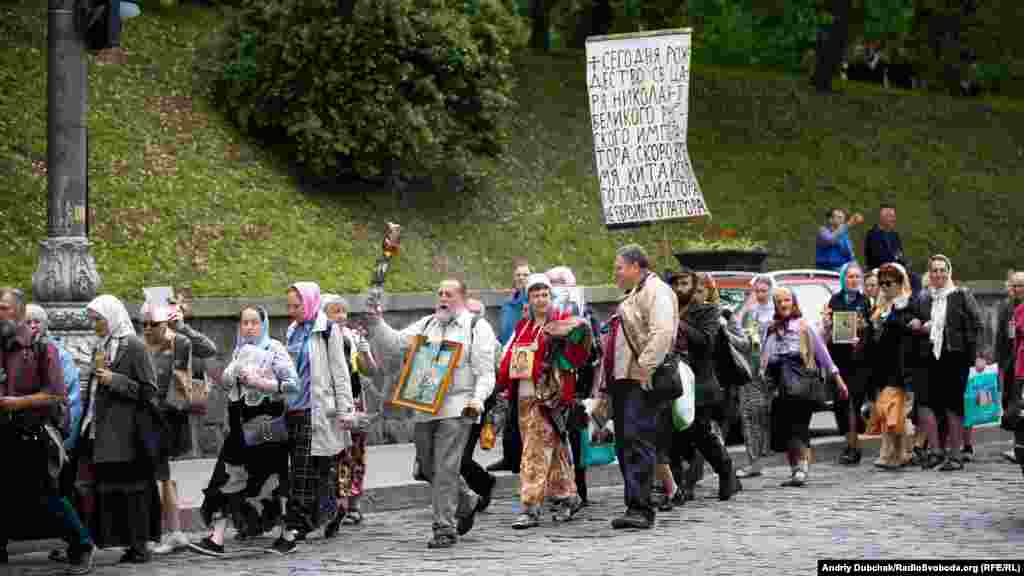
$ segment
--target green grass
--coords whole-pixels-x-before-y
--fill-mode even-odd
[[[931,251],[947,252],[962,278],[1001,278],[1005,268],[1021,261],[1021,159],[1024,155],[1024,105],[1017,101],[966,101],[852,85],[841,95],[817,96],[803,80],[743,69],[696,68],[691,90],[690,150],[713,220],[659,224],[633,231],[606,232],[601,216],[580,53],[520,57],[519,109],[509,115],[513,137],[504,156],[478,163],[485,184],[474,193],[416,194],[411,210],[399,211],[392,193],[350,183],[312,190],[299,185],[284,162],[242,135],[193,89],[193,53],[225,20],[219,11],[187,5],[169,9],[146,5],[143,16],[126,22],[122,42],[128,61],[101,66],[90,56],[89,129],[93,251],[107,292],[138,299],[142,286],[187,282],[201,295],[276,295],[294,280],[312,279],[331,289],[355,293],[366,286],[385,220],[404,224],[403,249],[388,278],[390,291],[429,290],[443,273],[461,273],[473,287],[508,285],[510,259],[527,255],[538,266],[570,265],[584,284],[607,284],[615,247],[634,239],[649,247],[660,268],[676,264],[670,252],[714,242],[733,229],[774,252],[772,266],[807,266],[813,264],[813,236],[827,206],[838,205],[864,211],[871,222],[883,197],[896,203],[905,245],[918,268]],[[7,249],[0,282],[28,288],[46,223],[46,178],[38,169],[46,150],[45,6],[23,0],[0,2],[0,33],[10,40],[0,54],[0,240]],[[865,228],[855,234],[859,252]]]

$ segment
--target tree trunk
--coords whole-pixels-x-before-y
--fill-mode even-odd
[[[540,52],[548,52],[550,49],[549,26],[549,12],[550,8],[548,0],[531,0],[531,15],[532,27],[530,41],[530,45],[533,50]]]
[[[833,0],[831,12],[833,21],[825,39],[819,36],[817,62],[815,73],[815,86],[819,92],[826,92],[831,90],[831,82],[837,71],[844,57],[848,39],[851,0]]]

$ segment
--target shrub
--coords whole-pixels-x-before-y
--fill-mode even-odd
[[[418,176],[440,168],[458,166],[477,154],[495,154],[501,148],[503,117],[513,103],[510,97],[513,81],[510,50],[525,39],[525,27],[502,0],[480,0],[459,5],[441,0],[244,0],[238,18],[222,32],[206,61],[212,95],[242,128],[263,136],[283,140],[298,160],[314,177],[328,178],[345,174],[370,179],[382,176]]]

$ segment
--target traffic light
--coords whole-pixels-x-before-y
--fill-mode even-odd
[[[85,18],[85,44],[87,49],[96,51],[118,46],[120,45],[121,26],[121,9],[119,0],[89,0]]]

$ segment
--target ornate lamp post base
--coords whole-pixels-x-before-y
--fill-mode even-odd
[[[86,310],[87,302],[46,302],[39,304],[46,310],[49,321],[49,330],[50,334],[59,338],[64,348],[71,353],[77,365],[82,366],[90,365],[93,361],[90,355],[92,343],[95,338],[95,334],[92,323],[88,318]]]

